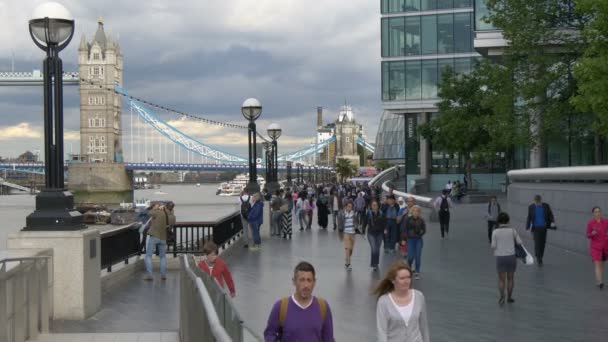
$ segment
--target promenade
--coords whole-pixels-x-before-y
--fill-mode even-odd
[[[488,244],[482,204],[458,205],[453,211],[450,238],[441,241],[437,223],[429,223],[423,251],[422,279],[414,282],[414,287],[421,290],[426,297],[432,342],[473,341],[596,342],[605,341],[608,334],[608,291],[600,292],[594,285],[592,265],[588,256],[570,253],[548,245],[543,268],[518,264],[514,296],[516,303],[499,307],[496,287],[495,260]],[[376,341],[375,300],[369,293],[388,266],[400,256],[381,254],[381,271],[374,274],[369,267],[369,245],[362,236],[357,237],[351,272],[344,269],[343,250],[337,232],[320,230],[314,224],[312,231],[300,232],[296,222],[292,241],[265,237],[261,252],[251,252],[241,247],[242,241],[222,255],[230,266],[237,288],[236,306],[246,324],[261,336],[271,307],[278,298],[292,293],[292,270],[297,262],[304,260],[312,262],[317,270],[316,294],[327,299],[332,309],[336,341]],[[45,339],[40,341],[62,341],[67,336],[85,341],[175,341],[179,325],[179,273],[171,270],[168,281],[144,282],[141,272],[103,292],[101,311],[85,321],[55,321],[50,325],[53,333],[69,333],[75,335],[58,335],[56,339]],[[524,236],[527,249],[532,250],[531,236]],[[94,332],[100,335],[81,335]]]
[[[429,223],[423,251],[422,279],[414,282],[414,286],[426,295],[432,342],[475,341],[530,341],[541,342],[574,341],[595,342],[606,341],[608,334],[608,291],[600,292],[594,285],[593,268],[589,257],[559,250],[551,246],[547,247],[544,267],[518,265],[514,295],[516,303],[499,307],[494,257],[487,241],[486,223],[483,217],[484,204],[458,205],[452,212],[452,221],[449,239],[441,241],[438,223]],[[225,257],[231,269],[237,288],[236,306],[246,323],[256,332],[262,333],[272,304],[281,297],[292,293],[292,270],[297,262],[304,260],[312,262],[317,270],[316,294],[327,299],[332,309],[336,341],[376,341],[375,300],[369,292],[379,279],[382,273],[399,256],[382,254],[380,272],[374,273],[369,266],[370,249],[367,241],[358,235],[352,262],[353,271],[345,271],[342,245],[336,232],[320,230],[314,225],[312,231],[300,232],[296,222],[293,240],[264,239],[262,252],[250,252],[242,248],[234,248]],[[527,249],[534,250],[530,236],[524,236]],[[584,223],[580,232],[584,234]]]

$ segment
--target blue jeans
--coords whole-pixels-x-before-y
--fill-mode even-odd
[[[271,219],[272,217],[271,226],[271,235],[280,235],[280,231],[282,214],[280,211],[272,211]]]
[[[167,272],[167,261],[166,256],[167,244],[165,240],[161,240],[153,236],[148,236],[146,248],[146,252],[145,261],[146,271],[151,275],[153,271],[152,260],[152,256],[158,246],[160,261],[160,271],[161,275],[165,276]]]
[[[408,250],[408,262],[411,267],[415,261],[415,271],[420,273],[421,267],[421,257],[423,245],[423,241],[422,238],[410,238],[407,240]]]
[[[306,226],[307,226],[305,218],[306,212],[302,209],[298,211],[298,218],[300,229],[302,229]]]
[[[387,219],[387,227],[386,225],[387,234],[384,235],[384,249],[387,250],[395,250],[395,246],[397,242],[399,233],[397,224],[395,219]]]
[[[259,245],[261,244],[260,229],[260,224],[256,223],[250,223],[250,225],[253,237],[253,241],[254,245]]]
[[[379,264],[380,253],[380,249],[383,239],[383,234],[381,233],[374,234],[370,233],[368,233],[368,241],[370,245],[371,249],[371,267],[377,267]]]

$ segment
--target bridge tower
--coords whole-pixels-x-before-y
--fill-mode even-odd
[[[360,166],[360,160],[357,149],[357,140],[360,134],[362,134],[362,126],[356,122],[353,110],[351,106],[345,104],[340,110],[338,119],[335,124],[335,131],[337,142],[336,141],[337,149],[337,158],[343,158],[351,161],[356,166]]]
[[[116,84],[122,87],[123,79],[123,58],[119,43],[111,39],[105,32],[102,18],[99,18],[97,30],[89,43],[83,33],[79,48],[79,73],[81,78],[87,80],[87,82],[80,81],[80,146],[81,160],[92,162],[122,162],[121,125],[122,97],[117,94],[99,89],[100,84],[104,88],[111,88]]]

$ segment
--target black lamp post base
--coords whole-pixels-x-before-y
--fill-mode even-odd
[[[43,189],[36,197],[36,210],[26,217],[26,226],[21,231],[71,231],[84,229],[88,227],[83,222],[83,215],[74,209],[74,200],[73,196],[70,192],[63,189]]]
[[[278,182],[271,181],[273,182],[270,182],[266,185],[267,189],[270,194],[274,195],[275,192],[280,189],[280,186]]]
[[[255,194],[260,192],[260,187],[258,183],[256,182],[249,182],[246,187],[247,193],[251,195]]]

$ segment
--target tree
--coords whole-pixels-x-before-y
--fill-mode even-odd
[[[608,33],[608,1],[578,0],[576,4],[578,13],[591,19],[581,33],[587,42],[583,55],[578,61],[574,69],[574,75],[578,82],[578,94],[574,97],[572,102],[578,110],[596,113],[597,118],[595,125],[596,133],[596,163],[602,163],[601,150],[597,146],[602,144],[601,137],[608,134],[608,80]]]
[[[342,158],[338,158],[337,162],[336,163],[336,173],[338,174],[340,181],[344,181],[344,179],[349,178],[355,175],[358,170],[356,166],[352,164],[350,160]]]
[[[377,160],[375,163],[375,167],[383,171],[391,167],[392,165],[386,160]]]
[[[585,115],[572,106],[571,100],[577,91],[577,85],[573,75],[573,68],[585,44],[579,33],[584,27],[589,18],[574,12],[571,0],[486,0],[491,14],[487,19],[495,26],[502,30],[503,36],[509,43],[505,49],[502,62],[511,72],[515,100],[520,111],[529,115],[529,139],[531,146],[542,146],[548,137],[560,135],[564,133],[564,122],[568,123],[568,139],[572,137],[572,123]]]

